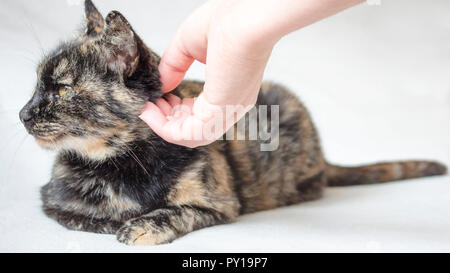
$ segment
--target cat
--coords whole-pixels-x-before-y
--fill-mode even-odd
[[[317,131],[306,109],[294,95],[281,85],[272,83],[262,83],[257,105],[279,105],[279,145],[276,150],[263,152],[259,148],[260,141],[220,140],[203,147],[189,148],[169,143],[160,138],[138,117],[146,101],[154,101],[163,96],[158,71],[159,56],[147,47],[122,14],[113,10],[104,19],[90,0],[85,0],[86,30],[74,40],[64,43],[43,59],[37,70],[37,84],[32,97],[20,112],[20,118],[29,134],[33,135],[40,146],[58,151],[50,182],[40,189],[44,213],[69,229],[101,233],[115,234],[120,242],[131,245],[151,245],[167,243],[197,229],[232,222],[240,215],[318,199],[326,186],[340,186],[368,184],[419,177],[446,174],[446,167],[440,163],[427,161],[402,161],[355,167],[339,167],[327,163],[322,153]],[[172,93],[182,97],[196,97],[201,91],[204,83],[184,80]]]

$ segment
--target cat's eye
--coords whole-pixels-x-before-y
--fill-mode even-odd
[[[72,90],[72,87],[71,87],[67,85],[63,86],[61,86],[58,91],[59,98],[60,97],[61,97],[65,95],[67,93]]]

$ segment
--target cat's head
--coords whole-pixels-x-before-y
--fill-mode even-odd
[[[29,133],[34,136],[39,144],[44,148],[74,150],[90,158],[102,160],[115,153],[125,145],[142,135],[142,122],[137,118],[147,99],[152,101],[161,95],[159,76],[157,68],[159,57],[147,48],[136,34],[123,15],[115,11],[109,13],[105,20],[90,0],[85,0],[85,8],[87,25],[84,32],[78,38],[63,44],[41,62],[37,70],[37,83],[31,99],[20,112],[20,118]]]

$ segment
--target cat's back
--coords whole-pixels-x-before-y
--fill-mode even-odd
[[[319,197],[325,184],[324,170],[325,162],[321,151],[319,137],[309,114],[307,110],[295,95],[281,85],[269,82],[264,82],[261,87],[255,109],[246,114],[245,140],[233,140],[219,141],[211,147],[220,147],[219,152],[224,155],[229,166],[233,179],[234,187],[241,202],[241,213],[245,213],[272,208],[314,199]],[[176,89],[176,94],[185,97],[195,97],[203,90],[203,82],[185,81]],[[266,139],[250,140],[249,122],[256,122],[259,131],[265,129]],[[264,124],[258,124],[261,120],[261,112],[267,116],[267,127],[263,128]],[[269,148],[262,149],[262,145],[270,143]],[[269,139],[267,132],[271,131]]]
[[[246,140],[225,141],[227,157],[237,184],[241,205],[241,213],[245,213],[268,209],[314,199],[320,197],[325,181],[324,173],[325,163],[321,150],[318,135],[307,110],[294,94],[281,85],[265,82],[261,87],[256,106],[259,114],[257,118],[253,117],[253,122],[259,122],[261,118],[260,113],[267,113],[267,131],[271,131],[271,139],[267,140],[258,139],[258,141]],[[263,150],[261,144],[266,144],[275,149]],[[249,136],[249,129],[247,125],[245,134]],[[245,118],[252,120],[250,112]],[[259,130],[264,129],[262,124],[258,124]],[[261,107],[268,109],[260,112]],[[276,122],[271,122],[274,117]]]

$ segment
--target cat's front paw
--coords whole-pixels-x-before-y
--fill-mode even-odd
[[[152,221],[137,218],[132,220],[127,221],[117,232],[117,237],[118,241],[124,243],[128,245],[155,245],[167,243],[171,242],[172,240],[176,238],[176,233],[172,229],[164,227],[158,226]]]

